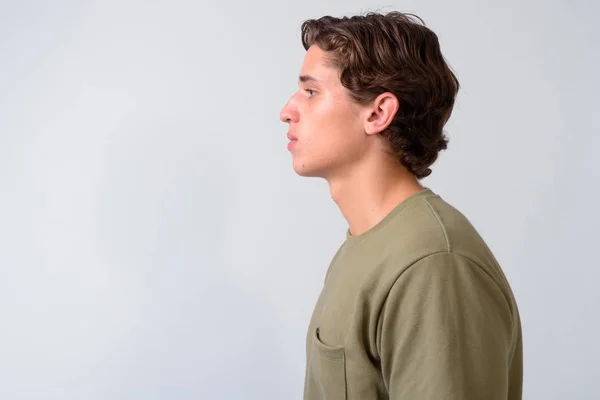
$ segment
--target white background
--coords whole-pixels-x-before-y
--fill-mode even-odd
[[[301,399],[306,328],[329,262],[344,238],[346,224],[331,198],[325,181],[298,177],[293,171],[279,112],[294,90],[304,54],[298,29],[304,19],[393,9],[418,13],[439,36],[444,54],[462,84],[455,112],[446,130],[451,142],[424,183],[467,215],[492,248],[511,282],[522,314],[525,360],[524,399],[600,399],[600,305],[598,260],[600,176],[596,155],[600,144],[598,112],[599,5],[592,1],[415,1],[381,3],[366,1],[139,1],[0,1],[0,399]]]

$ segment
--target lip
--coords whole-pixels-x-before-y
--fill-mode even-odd
[[[297,139],[290,139],[289,144],[288,142],[287,149],[290,150],[291,150],[297,142]]]
[[[290,132],[287,133],[287,138],[290,140],[297,140],[297,137],[293,134]]]

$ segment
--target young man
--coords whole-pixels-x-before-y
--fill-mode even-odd
[[[430,168],[448,142],[442,130],[451,113],[460,84],[443,59],[436,35],[415,16],[394,12],[337,19],[329,16],[304,22],[301,34],[306,53],[299,80],[299,89],[281,111],[281,120],[289,124],[288,139],[295,172],[302,176],[326,178],[331,195],[349,224],[346,239],[331,262],[308,329],[304,400],[442,399],[447,400],[520,399],[522,390],[522,340],[519,313],[509,283],[489,248],[464,216],[418,180],[430,174]]]

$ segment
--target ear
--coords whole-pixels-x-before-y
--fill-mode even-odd
[[[387,128],[394,118],[399,108],[399,103],[397,98],[392,94],[388,92],[379,95],[372,103],[367,112],[367,118],[365,122],[365,132],[369,135],[378,134]]]

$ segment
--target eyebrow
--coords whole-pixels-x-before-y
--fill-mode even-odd
[[[302,83],[311,82],[320,83],[320,81],[316,78],[310,75],[300,75],[299,78],[299,82],[304,82]]]

